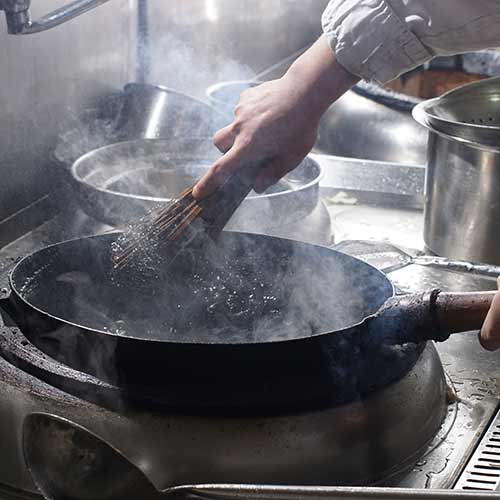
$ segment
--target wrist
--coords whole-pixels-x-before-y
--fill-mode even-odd
[[[295,61],[283,77],[296,94],[297,98],[302,100],[311,113],[321,115],[339,98],[360,79],[348,71],[338,62],[333,52],[325,39],[321,37],[311,48]]]

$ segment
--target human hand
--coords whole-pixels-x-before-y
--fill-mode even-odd
[[[479,341],[484,348],[491,351],[496,350],[500,348],[500,291],[496,293],[496,294],[480,332]],[[500,278],[498,278],[497,283],[500,289]]]
[[[208,196],[230,175],[238,171],[247,172],[251,176],[250,180],[256,192],[262,192],[298,165],[314,145],[321,116],[331,104],[356,82],[358,78],[350,74],[335,60],[335,56],[325,40],[321,37],[304,55],[299,58],[285,75],[281,78],[244,91],[236,108],[234,121],[215,135],[214,142],[217,147],[224,155],[212,165],[209,171],[194,187],[193,196],[198,199]]]
[[[214,144],[224,155],[213,165],[209,173],[201,180],[193,194],[198,199],[210,194],[229,175],[240,169],[249,169],[255,166],[261,166],[256,172],[252,169],[254,190],[261,193],[298,165],[312,148],[316,140],[318,126],[321,113],[308,109],[308,97],[298,90],[293,78],[286,75],[282,78],[244,91],[236,108],[234,121],[226,127],[218,131],[214,138]]]

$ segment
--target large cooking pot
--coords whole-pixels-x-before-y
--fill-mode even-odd
[[[74,163],[71,169],[71,182],[80,204],[88,215],[111,225],[121,225],[141,216],[161,204],[167,203],[180,192],[194,184],[220,155],[210,140],[187,136],[153,140],[137,140],[110,145],[85,154]],[[322,205],[319,196],[319,183],[322,172],[320,166],[310,158],[306,158],[296,169],[262,194],[250,193],[229,221],[227,228],[240,231],[280,235],[285,234],[291,238],[301,239],[307,236],[313,241],[323,244],[330,242],[329,224],[316,228],[315,234],[307,234],[304,222],[310,220]]]
[[[450,92],[449,97],[457,96],[451,102],[461,101],[461,120],[450,121],[450,113],[440,99],[423,102],[413,110],[414,118],[429,131],[426,173],[424,239],[427,246],[432,252],[445,257],[496,264],[500,264],[500,242],[498,234],[500,219],[500,205],[498,201],[500,190],[500,146],[494,147],[492,128],[496,128],[496,134],[500,139],[500,129],[489,125],[496,125],[496,103],[500,95],[499,79],[495,79],[497,90],[467,101],[467,88]],[[470,85],[471,90],[483,87],[486,82]],[[484,99],[490,100],[491,106],[485,106]],[[434,118],[434,113],[439,113],[441,107],[442,114]],[[485,141],[481,141],[483,129]],[[462,135],[454,135],[453,130]]]
[[[218,112],[210,106],[189,96],[162,86],[132,83],[125,86],[123,92],[100,99],[96,107],[76,116],[69,116],[63,128],[55,154],[64,167],[64,172],[75,191],[77,199],[87,214],[107,224],[120,225],[143,213],[154,205],[176,195],[178,186],[188,187],[186,182],[194,182],[193,165],[198,162],[200,175],[219,154],[212,143],[213,134],[230,120],[228,116]],[[311,167],[302,168],[302,173],[289,175],[290,184],[281,184],[278,193],[275,187],[262,194],[249,196],[228,226],[234,230],[249,231],[302,240],[318,244],[329,245],[332,241],[330,219],[327,209],[318,198],[319,166],[309,158],[305,163]],[[156,160],[162,155],[168,166],[168,172],[159,173],[158,169],[137,168],[131,173],[131,165],[136,154],[141,162],[146,162],[148,149]],[[97,160],[106,156],[104,150],[97,152],[98,148],[130,140],[129,145],[116,146],[113,165],[108,168],[103,164],[97,166]],[[120,175],[117,170],[118,150],[132,156],[119,158],[128,168]],[[84,155],[86,160],[79,163],[79,173],[75,175],[74,162]],[[156,144],[145,139],[162,138],[164,142]],[[307,170],[307,176],[301,175]],[[90,159],[95,156],[95,163]]]
[[[139,139],[151,139],[166,137],[173,141],[176,138],[184,138],[212,140],[214,133],[228,123],[229,119],[225,114],[219,112],[208,104],[189,95],[164,86],[140,83],[130,83],[125,85],[121,92],[101,97],[95,102],[94,106],[76,115],[70,113],[61,124],[55,155],[58,161],[69,168],[82,155],[103,146],[120,142]]]
[[[227,117],[202,101],[178,91],[159,85],[131,83],[124,86],[121,107],[115,119],[114,128],[119,139],[126,140],[141,138],[152,139],[160,137],[183,137],[188,136],[193,139],[198,138],[212,138],[215,133],[227,123]]]

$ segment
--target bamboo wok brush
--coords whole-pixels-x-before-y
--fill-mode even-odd
[[[244,174],[232,174],[209,196],[201,200],[197,200],[192,196],[193,186],[180,193],[177,198],[149,214],[130,226],[128,230],[119,237],[113,246],[112,253],[113,264],[115,269],[122,269],[135,258],[142,253],[161,246],[169,259],[173,259],[183,249],[199,236],[207,235],[214,240],[221,231],[252,188],[251,173],[254,169],[246,169]]]

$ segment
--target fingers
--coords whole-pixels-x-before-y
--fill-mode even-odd
[[[212,194],[215,190],[236,168],[241,151],[237,148],[233,148],[237,134],[233,123],[217,131],[213,140],[214,145],[225,155],[217,160],[199,182],[193,187],[193,195],[195,199],[201,199]]]
[[[492,351],[500,348],[500,291],[495,296],[480,333],[479,340],[482,346],[486,349]],[[500,278],[497,281],[500,288]]]
[[[193,195],[195,199],[201,199],[213,193],[227,178],[231,174],[247,164],[252,165],[245,149],[236,145],[215,163],[205,175],[196,185],[193,190]],[[258,193],[262,193],[278,181],[285,175],[296,167],[302,160],[302,158],[287,158],[280,157],[268,160],[263,160],[263,168],[258,174],[254,183],[254,190]]]
[[[214,163],[207,173],[203,177],[195,186],[193,189],[193,197],[196,199],[201,199],[206,197],[213,193],[227,178],[231,174],[238,169],[244,159],[244,153],[241,148],[233,147],[227,153]]]
[[[237,134],[236,133],[234,125],[230,124],[217,132],[214,137],[213,140],[214,145],[218,148],[221,153],[225,153],[230,150],[234,143]]]

